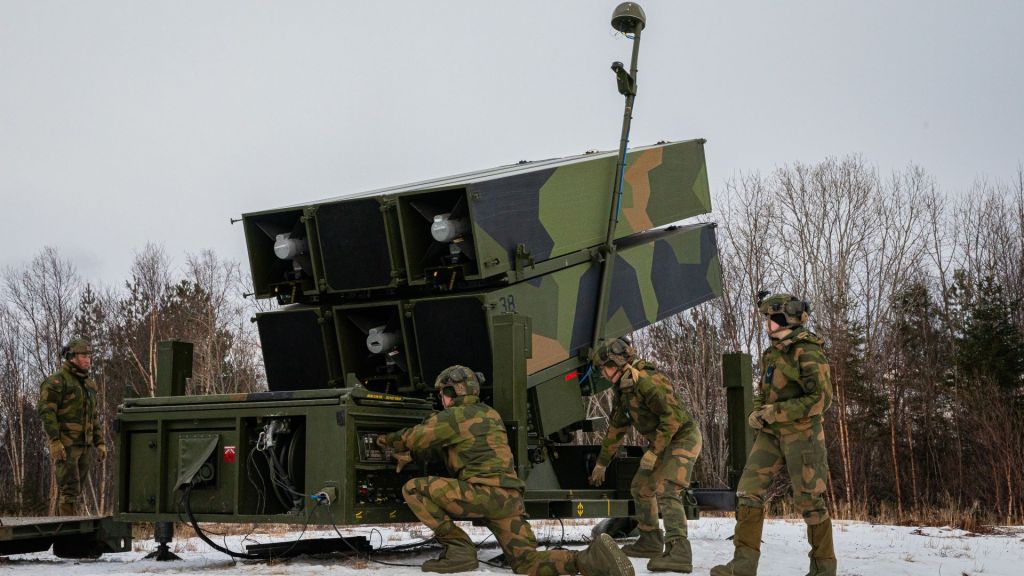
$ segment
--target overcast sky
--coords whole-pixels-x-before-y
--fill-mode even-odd
[[[615,0],[481,1],[88,1],[0,0],[0,266],[22,264],[49,244],[75,260],[84,277],[111,284],[125,278],[133,253],[150,241],[162,244],[179,265],[185,252],[213,248],[223,256],[246,261],[241,227],[228,219],[249,212],[515,162],[617,147],[623,106],[609,63],[630,57],[630,41],[612,32],[609,23]],[[979,176],[1008,180],[1024,157],[1024,1],[717,1],[643,0],[649,23],[642,37],[632,145],[705,137],[713,201],[724,181],[742,171],[768,171],[787,163],[857,152],[884,172],[916,162],[950,191],[963,191]]]

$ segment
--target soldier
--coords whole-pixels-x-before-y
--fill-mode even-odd
[[[89,342],[78,337],[69,341],[63,348],[61,353],[64,360],[61,370],[47,377],[41,384],[37,409],[49,442],[49,450],[55,466],[55,472],[59,493],[59,515],[64,516],[76,516],[79,512],[79,500],[90,466],[90,449],[94,448],[100,461],[105,461],[107,450],[99,425],[97,411],[97,385],[88,375],[91,364],[91,348]]]
[[[827,463],[822,422],[823,414],[830,406],[833,393],[828,362],[822,350],[823,340],[805,328],[810,310],[808,303],[788,294],[776,294],[765,299],[763,294],[757,308],[765,318],[771,344],[761,355],[760,370],[763,375],[748,422],[757,435],[739,482],[734,558],[726,565],[713,567],[712,576],[754,576],[757,570],[764,517],[765,496],[774,477],[783,470],[787,471],[792,484],[794,503],[806,522],[808,538],[811,545],[809,576],[835,575],[837,567],[834,551],[830,518],[822,495],[826,489]]]
[[[631,492],[635,500],[641,537],[634,543],[624,546],[622,551],[630,556],[651,558],[647,566],[650,571],[675,571],[688,573],[692,571],[692,551],[687,535],[687,523],[682,500],[683,491],[689,486],[693,467],[702,447],[702,436],[694,420],[683,406],[668,378],[649,363],[636,357],[633,347],[624,339],[616,339],[602,345],[592,359],[602,375],[616,387],[610,423],[589,483],[596,486],[604,482],[606,468],[632,425],[648,440],[648,446],[631,486]],[[659,527],[659,508],[664,519],[665,533]]]
[[[378,437],[378,444],[393,450],[400,469],[411,457],[410,452],[419,454],[439,450],[444,451],[444,459],[454,477],[429,476],[412,479],[403,486],[404,498],[417,517],[432,530],[443,551],[438,559],[425,561],[421,570],[428,572],[450,573],[474,570],[478,565],[475,546],[466,533],[453,523],[452,517],[464,519],[482,519],[495,536],[515,573],[545,576],[582,573],[586,576],[634,576],[633,567],[608,535],[603,535],[581,552],[561,550],[538,552],[536,539],[526,518],[522,494],[525,484],[517,477],[504,425],[498,413],[479,399],[480,388],[478,376],[468,368],[456,365],[443,370],[435,381],[444,409],[419,425]]]

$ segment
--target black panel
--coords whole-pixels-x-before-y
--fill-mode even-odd
[[[258,315],[257,321],[270,391],[285,391],[327,388],[331,377],[323,332],[316,310],[272,312]]]
[[[472,190],[480,196],[473,208],[474,223],[500,245],[508,250],[511,258],[517,244],[524,243],[537,262],[549,259],[554,242],[540,221],[539,214],[540,190],[554,172],[554,168],[503,178],[473,184]]]
[[[490,341],[482,303],[478,298],[470,297],[418,302],[413,310],[417,343],[423,379],[431,387],[435,378],[444,368],[456,364],[464,365],[484,374],[488,382],[492,382],[492,361]]]
[[[365,199],[328,204],[318,207],[316,214],[324,276],[331,290],[342,291],[387,286],[392,282],[392,268],[384,219],[380,210],[380,204],[374,199]]]

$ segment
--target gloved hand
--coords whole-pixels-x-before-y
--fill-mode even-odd
[[[605,465],[597,464],[594,468],[589,479],[589,484],[593,486],[599,486],[603,484],[605,480],[606,467]]]
[[[640,469],[649,471],[654,469],[658,458],[656,454],[650,451],[646,451],[639,464]]]
[[[756,430],[760,430],[764,427],[764,423],[760,417],[760,409],[751,412],[748,418],[748,424],[752,429]]]
[[[49,445],[49,449],[51,456],[54,461],[63,461],[67,459],[66,451],[64,445],[58,440],[50,440]]]
[[[104,462],[107,458],[108,452],[107,448],[105,444],[101,444],[96,446],[96,453],[98,458],[100,462]]]
[[[394,457],[397,463],[395,472],[397,473],[401,472],[404,467],[412,461],[412,457],[410,452],[398,452],[394,453]]]
[[[758,430],[762,429],[765,425],[770,424],[775,422],[775,410],[774,405],[768,404],[752,412],[748,418],[748,423],[753,429]]]

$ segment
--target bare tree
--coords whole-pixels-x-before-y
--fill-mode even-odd
[[[258,341],[253,325],[249,320],[249,311],[242,297],[244,280],[239,263],[220,259],[210,250],[187,257],[187,280],[197,286],[203,296],[199,307],[193,311],[193,340],[199,347],[196,356],[199,360],[193,372],[192,385],[194,393],[226,393],[252,390],[256,384],[261,367]]]

